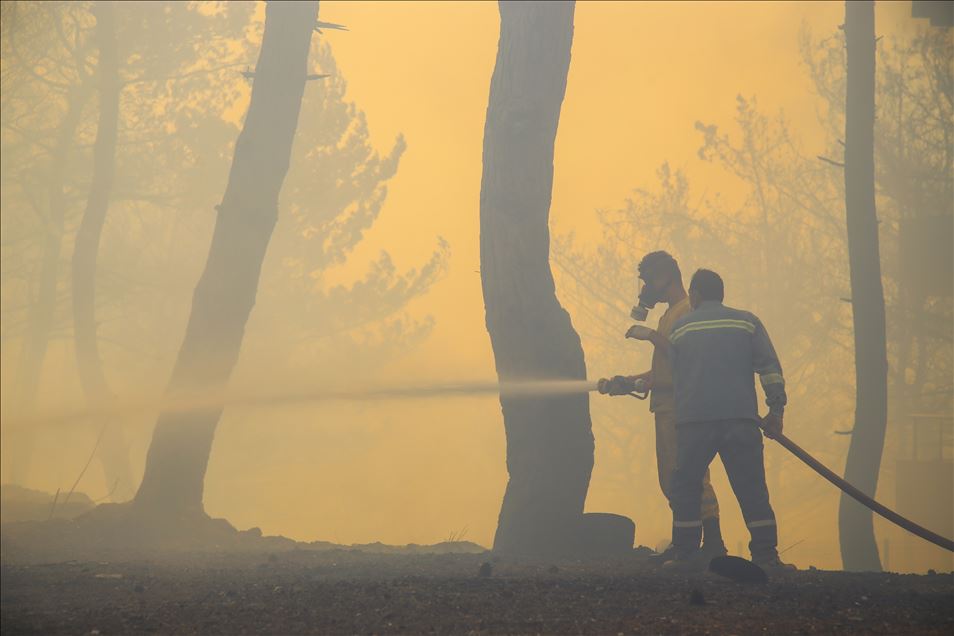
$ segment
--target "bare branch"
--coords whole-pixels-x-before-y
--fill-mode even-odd
[[[817,155],[817,159],[837,167],[844,168],[846,164],[825,157],[821,155]]]

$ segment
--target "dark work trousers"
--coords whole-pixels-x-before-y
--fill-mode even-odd
[[[677,460],[671,488],[671,505],[673,512],[673,545],[679,553],[686,554],[698,549],[702,534],[701,503],[704,476],[715,455],[719,454],[751,535],[750,550],[753,560],[760,561],[777,557],[777,531],[775,517],[769,501],[764,469],[762,433],[754,420],[719,420],[715,421],[677,424]]]

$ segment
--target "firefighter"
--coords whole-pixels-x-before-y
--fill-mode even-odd
[[[750,550],[753,562],[764,568],[795,569],[780,561],[777,551],[777,531],[775,515],[770,503],[765,477],[761,426],[770,439],[782,431],[784,408],[787,400],[781,366],[765,328],[755,314],[723,306],[724,286],[721,276],[710,270],[700,269],[693,275],[689,289],[689,300],[692,310],[674,322],[669,337],[673,378],[677,444],[677,459],[671,489],[674,559],[665,565],[703,565],[709,561],[699,548],[703,527],[703,484],[710,462],[719,454],[751,535]],[[759,418],[754,373],[759,375],[769,411],[763,418]]]
[[[691,310],[677,260],[665,251],[655,251],[646,255],[638,265],[638,275],[645,285],[640,293],[639,305],[650,308],[659,302],[669,306],[659,320],[656,331],[641,325],[635,325],[626,333],[626,337],[651,342],[654,347],[650,371],[633,376],[624,376],[627,382],[650,391],[649,408],[654,415],[658,480],[663,493],[672,508],[671,483],[676,464],[676,421],[668,338],[672,324]],[[720,527],[718,501],[706,470],[703,477],[703,488],[701,498],[701,516],[704,542],[703,550],[710,558],[725,555],[726,551]],[[654,559],[662,563],[675,557],[671,545]]]

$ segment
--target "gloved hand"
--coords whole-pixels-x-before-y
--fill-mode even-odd
[[[763,429],[765,436],[771,439],[776,439],[779,434],[782,434],[783,430],[783,417],[782,413],[774,412],[770,412],[763,417],[761,423],[761,428]]]
[[[625,376],[617,375],[608,379],[604,378],[599,380],[597,386],[598,392],[605,395],[626,395],[635,391],[636,387],[635,381]]]
[[[626,338],[630,338],[638,340],[650,340],[654,332],[654,330],[644,325],[637,325],[630,326],[625,335]]]

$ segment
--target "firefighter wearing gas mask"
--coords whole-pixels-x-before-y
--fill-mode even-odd
[[[660,303],[668,305],[655,330],[640,324],[632,325],[625,334],[626,338],[650,342],[654,347],[651,370],[634,376],[615,376],[609,379],[600,380],[598,388],[601,393],[613,395],[629,394],[642,397],[649,393],[649,407],[655,419],[657,469],[659,482],[663,493],[672,506],[671,487],[677,453],[675,407],[668,335],[674,322],[688,313],[691,309],[677,261],[666,251],[656,251],[646,255],[638,265],[638,276],[642,285],[630,316],[637,321],[645,321],[650,310]],[[727,554],[720,528],[718,502],[707,471],[704,478],[702,498],[703,551],[713,557]],[[656,559],[663,563],[673,557],[673,550],[672,545]]]

